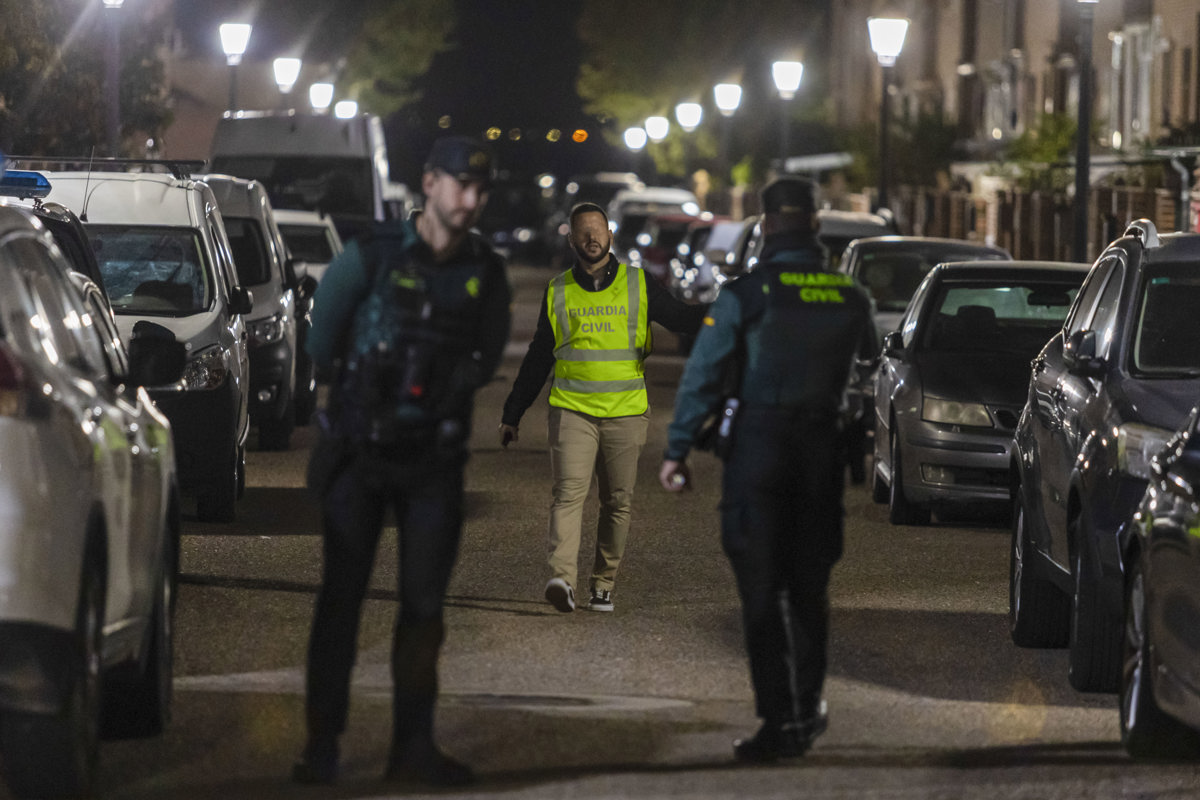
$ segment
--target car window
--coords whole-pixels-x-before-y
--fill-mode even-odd
[[[314,226],[287,224],[281,224],[280,229],[293,258],[299,261],[314,263],[327,263],[333,260],[334,254],[332,244],[324,228]]]
[[[33,238],[21,238],[9,243],[14,260],[26,266],[24,274],[30,296],[36,308],[32,326],[37,332],[36,343],[50,362],[58,364],[66,364],[94,375],[106,373],[106,364],[93,328],[94,322],[74,296],[64,272],[53,261],[45,246]]]
[[[204,261],[197,232],[189,228],[130,225],[88,225],[86,229],[98,262],[104,283],[115,313],[144,315],[185,316],[205,310],[211,304],[214,288]]]
[[[1124,280],[1124,271],[1119,261],[1113,265],[1110,277],[1100,295],[1086,327],[1096,332],[1097,356],[1107,357],[1111,350],[1117,319],[1117,312]]]
[[[1200,299],[1200,278],[1193,262],[1149,266],[1143,276],[1133,341],[1133,367],[1138,372],[1154,374],[1195,374],[1200,372],[1200,314],[1196,313]]]
[[[207,217],[210,239],[214,246],[217,265],[217,271],[224,286],[227,296],[232,297],[233,291],[235,285],[234,280],[237,275],[224,226],[222,220],[214,213]]]
[[[921,346],[923,350],[938,352],[983,352],[1025,354],[1032,358],[1058,330],[1079,289],[1079,282],[1065,280],[1060,282],[1024,281],[943,283],[930,304],[930,312],[922,323]]]
[[[114,377],[127,375],[129,371],[128,357],[108,308],[101,296],[94,292],[89,292],[85,297],[85,306],[95,324],[95,329],[109,369],[109,374]]]
[[[244,286],[253,286],[267,283],[272,279],[271,266],[261,228],[253,219],[224,216],[224,222],[240,284]]]
[[[1113,266],[1116,262],[1116,258],[1108,258],[1097,263],[1088,274],[1083,287],[1067,317],[1064,329],[1068,336],[1079,331],[1084,330],[1091,318],[1091,311],[1100,293],[1104,286]]]

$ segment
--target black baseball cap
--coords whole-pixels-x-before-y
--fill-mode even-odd
[[[763,213],[786,213],[809,214],[815,213],[817,206],[817,196],[815,184],[807,178],[788,176],[775,179],[763,189],[760,195]]]
[[[495,157],[490,147],[478,140],[468,136],[457,135],[442,137],[435,141],[425,165],[425,171],[438,169],[460,180],[483,180],[490,185],[495,175]]]

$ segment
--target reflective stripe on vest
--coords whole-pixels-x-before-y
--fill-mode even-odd
[[[649,350],[650,337],[644,272],[619,263],[612,285],[593,293],[578,285],[571,270],[557,276],[550,282],[547,311],[555,334],[555,366],[549,401],[551,405],[599,417],[631,416],[644,413],[649,408],[644,378],[644,360]]]

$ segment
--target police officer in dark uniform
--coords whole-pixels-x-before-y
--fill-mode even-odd
[[[393,511],[398,529],[400,607],[393,642],[394,726],[387,778],[441,786],[470,782],[471,769],[441,752],[434,741],[433,722],[437,691],[437,658],[444,634],[442,609],[463,523],[463,477],[474,392],[490,380],[503,354],[509,330],[511,293],[503,262],[472,229],[484,207],[495,167],[488,147],[467,137],[448,137],[436,141],[422,175],[423,210],[407,220],[382,223],[356,239],[330,265],[315,296],[312,327],[306,346],[319,371],[333,376],[321,444],[315,448],[309,474],[310,487],[321,495],[324,531],[324,578],[316,603],[308,655],[306,719],[309,738],[292,777],[304,783],[332,783],[338,774],[338,737],[345,729],[360,614],[386,512]]]
[[[668,491],[682,491],[691,479],[685,460],[708,416],[721,406],[731,368],[738,404],[726,457],[721,505],[722,542],[738,582],[757,713],[763,724],[754,737],[733,743],[739,761],[762,762],[803,755],[827,726],[822,690],[826,668],[829,610],[827,590],[831,569],[843,552],[843,472],[839,426],[851,366],[870,319],[869,297],[849,276],[825,271],[826,255],[816,238],[816,196],[811,181],[789,177],[773,181],[762,192],[764,251],[757,268],[723,287],[695,343],[679,387],[659,480]]]

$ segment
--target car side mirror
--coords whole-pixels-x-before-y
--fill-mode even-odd
[[[900,354],[904,349],[903,338],[900,331],[891,331],[884,336],[883,343],[883,354],[894,357]]]
[[[241,286],[235,286],[233,290],[231,301],[231,308],[234,313],[243,315],[251,313],[253,309],[253,296],[250,290]]]
[[[318,281],[312,276],[305,274],[299,281],[297,289],[300,298],[305,301],[310,300],[314,295],[318,286]]]
[[[1105,364],[1102,358],[1097,357],[1096,333],[1092,330],[1076,331],[1069,335],[1063,346],[1063,361],[1068,370],[1076,374],[1086,377],[1092,377],[1100,375],[1103,371]]]
[[[173,332],[164,326],[142,319],[135,324],[128,348],[129,366],[128,381],[139,386],[160,386],[174,383],[182,377],[187,357],[185,345],[177,340]]]

